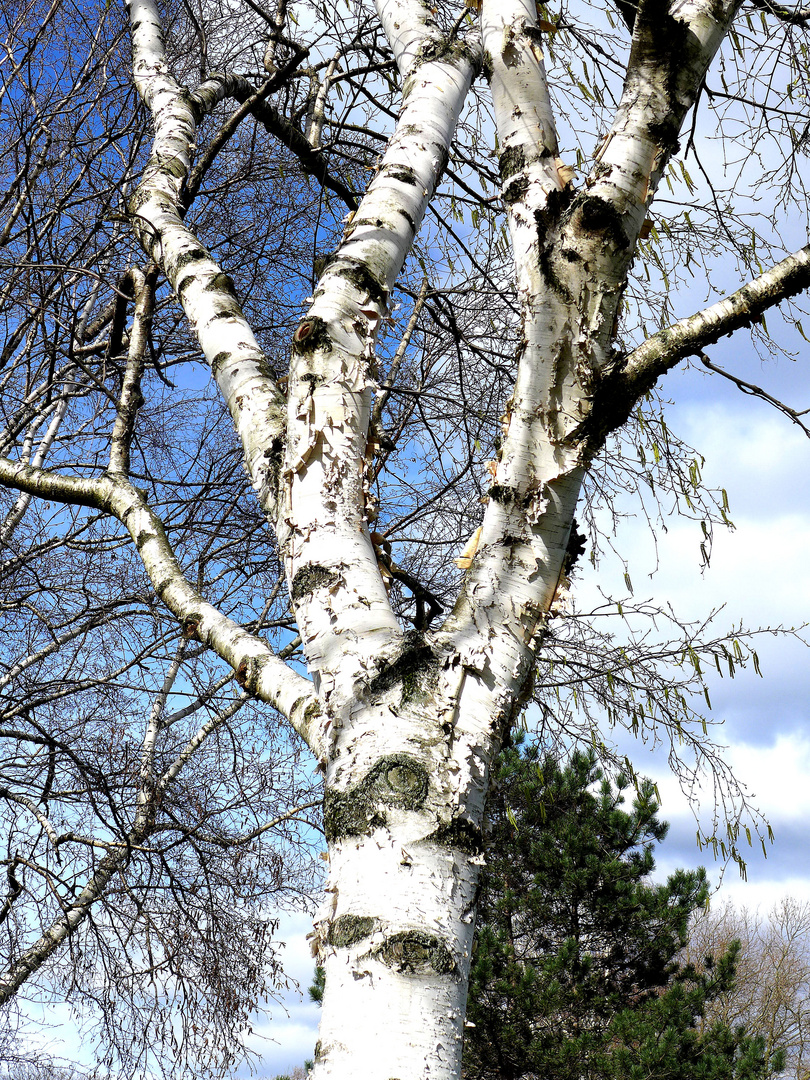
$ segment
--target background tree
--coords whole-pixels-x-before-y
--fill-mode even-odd
[[[568,1077],[765,1077],[782,1067],[778,1041],[766,1043],[756,1023],[714,1014],[712,1005],[733,990],[739,945],[729,942],[717,952],[714,965],[699,971],[681,960],[691,918],[706,905],[709,891],[704,870],[679,871],[659,886],[652,883],[654,848],[666,835],[651,783],[643,781],[630,808],[623,807],[627,781],[621,775],[613,785],[596,765],[593,754],[575,753],[564,763],[532,746],[507,748],[499,759],[488,810],[488,830],[472,965],[465,1036],[464,1075],[471,1078]]]
[[[744,1024],[762,1034],[768,1048],[779,1046],[785,1054],[784,1074],[799,1078],[807,1077],[810,1051],[810,905],[788,897],[783,899],[765,914],[737,908],[729,904],[700,913],[690,928],[686,957],[699,967],[707,956],[715,959],[733,940],[742,943],[734,985],[716,998],[706,1010],[705,1023],[716,1021],[731,1025]]]
[[[722,379],[707,352],[722,334],[750,330],[755,347],[775,348],[761,319],[782,303],[788,325],[803,333],[795,298],[810,282],[806,229],[806,11],[698,1],[538,8],[532,0],[483,0],[480,11],[402,0],[352,4],[179,3],[38,0],[4,7],[1,367],[2,633],[0,792],[5,833],[0,1004],[31,993],[69,1001],[96,1020],[102,1066],[225,1073],[243,1052],[251,1010],[280,978],[269,902],[296,902],[312,887],[313,804],[321,776],[330,873],[312,944],[326,970],[319,1076],[458,1075],[481,832],[490,765],[525,703],[534,696],[548,739],[588,734],[610,756],[595,721],[664,732],[694,755],[682,766],[723,765],[689,700],[707,659],[732,672],[756,656],[749,640],[644,607],[621,640],[599,630],[601,615],[566,617],[567,574],[582,542],[574,528],[575,508],[593,548],[595,507],[612,505],[616,491],[648,492],[700,519],[708,558],[712,523],[728,519],[724,495],[701,490],[699,460],[670,433],[654,391],[656,380],[691,355]],[[721,268],[734,293],[689,318],[676,318],[707,299],[675,301],[678,286],[697,272],[708,290]],[[744,160],[736,173],[710,167],[693,106]],[[739,382],[803,423],[802,412],[766,389]],[[706,837],[735,854],[738,822]]]

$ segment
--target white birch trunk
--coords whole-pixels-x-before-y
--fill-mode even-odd
[[[269,366],[237,299],[233,283],[184,222],[180,211],[183,184],[189,173],[199,115],[216,102],[216,94],[202,92],[195,98],[171,76],[167,66],[160,17],[154,0],[127,0],[132,29],[133,75],[136,88],[152,115],[156,131],[152,151],[140,185],[129,203],[134,231],[148,255],[161,267],[182,305],[226,403],[244,450],[246,466],[263,508],[273,514],[284,429],[284,397],[272,377]]]
[[[409,641],[337,717],[327,769],[326,821],[331,860],[328,899],[317,925],[317,951],[327,975],[315,1080],[362,1075],[374,1078],[456,1077],[459,1069],[482,818],[490,762],[531,681],[535,646],[558,588],[582,477],[599,438],[592,435],[591,414],[602,372],[607,368],[619,297],[646,206],[673,146],[669,131],[656,129],[658,153],[645,156],[649,132],[624,147],[622,132],[637,125],[638,115],[625,104],[616,121],[616,165],[603,165],[577,194],[557,156],[557,141],[540,49],[535,4],[526,0],[484,0],[482,10],[484,61],[492,88],[501,149],[501,167],[522,315],[520,358],[514,391],[504,419],[504,439],[478,548],[456,608],[439,634]],[[423,49],[415,7],[380,5],[384,25],[405,72]],[[664,105],[677,130],[722,33],[690,37],[693,52],[676,101]],[[306,615],[304,641],[321,635],[328,643],[311,658],[334,673],[330,647],[341,648],[330,629],[346,615],[332,607],[330,628]],[[638,60],[628,79],[629,100],[647,74]],[[318,506],[317,486],[330,486],[325,470],[301,501]],[[365,415],[359,406],[348,428],[364,432]],[[301,394],[289,425],[305,416]],[[339,594],[345,577],[335,568],[334,589]],[[355,682],[360,673],[351,659],[347,672]],[[359,496],[355,496],[353,525],[357,533]],[[373,267],[369,254],[360,250],[356,258]],[[310,513],[307,541],[319,520]],[[640,18],[639,41],[649,29]]]
[[[286,504],[289,508],[284,548],[301,635],[332,724],[327,763],[325,817],[331,862],[326,901],[316,924],[315,949],[327,973],[315,1077],[457,1077],[473,928],[482,800],[468,818],[466,801],[486,770],[462,737],[453,746],[448,738],[456,722],[456,694],[461,676],[455,654],[430,637],[403,639],[390,607],[368,533],[364,465],[374,377],[373,343],[391,290],[445,164],[458,115],[472,77],[475,57],[467,43],[448,48],[421,3],[380,0],[379,12],[405,82],[400,118],[379,170],[320,283],[313,304],[296,333],[291,374]]]
[[[296,614],[310,669],[337,723],[354,698],[354,682],[371,676],[379,659],[395,650],[401,638],[369,536],[367,495],[366,452],[372,393],[375,383],[374,342],[393,287],[445,164],[457,120],[474,72],[474,56],[463,42],[445,52],[423,6],[414,0],[380,0],[382,25],[397,25],[399,35],[392,42],[404,81],[402,111],[378,171],[318,284],[313,303],[295,332],[289,380],[286,456],[277,530]]]

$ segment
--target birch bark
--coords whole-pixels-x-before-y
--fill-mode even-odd
[[[336,723],[326,777],[326,822],[331,862],[327,904],[319,919],[316,944],[327,974],[316,1077],[457,1076],[482,821],[490,762],[532,679],[535,647],[559,584],[581,481],[596,444],[590,433],[598,387],[608,364],[618,302],[639,228],[677,131],[732,13],[714,22],[703,10],[680,7],[676,19],[690,45],[674,96],[671,87],[673,60],[661,71],[660,43],[647,15],[639,15],[625,94],[609,144],[581,193],[574,192],[559,160],[534,3],[482,0],[484,66],[490,79],[501,147],[500,162],[522,312],[520,355],[515,387],[504,418],[504,438],[479,545],[456,608],[439,634],[407,643]],[[423,46],[404,5],[381,9],[382,22],[405,69]],[[327,648],[313,657],[316,667],[333,667]],[[306,614],[304,640],[323,632]],[[667,82],[660,102],[654,77]],[[299,403],[289,425],[306,414]],[[358,529],[359,483],[354,520]],[[358,1033],[357,1016],[368,1020]]]
[[[211,75],[192,93],[169,72],[156,0],[130,0],[135,85],[155,124],[154,146],[130,208],[135,235],[175,290],[230,412],[260,504],[275,527],[312,682],[289,667],[257,636],[219,612],[184,575],[159,518],[128,473],[152,299],[141,282],[106,473],[90,478],[52,473],[42,467],[50,431],[31,463],[0,458],[0,481],[28,495],[102,509],[125,526],[159,596],[189,637],[198,638],[232,666],[243,689],[283,712],[314,751],[324,772],[329,879],[312,944],[327,976],[315,1080],[363,1076],[373,1080],[458,1076],[489,766],[533,682],[536,654],[561,583],[580,485],[596,451],[655,378],[679,357],[807,283],[807,248],[727,300],[619,358],[611,352],[618,309],[638,234],[706,69],[727,29],[736,5],[696,0],[642,0],[632,26],[633,40],[620,106],[581,188],[561,161],[535,0],[482,0],[480,38],[442,31],[436,12],[419,0],[377,0],[377,11],[403,80],[402,108],[380,164],[294,333],[287,393],[276,382],[226,274],[183,219],[209,165],[247,111],[263,108],[264,123],[300,155],[307,169],[354,207],[354,193],[329,174],[321,145],[334,64],[325,71],[307,137],[265,102],[283,77],[272,41],[264,62],[275,73],[256,91],[243,76]],[[439,631],[405,633],[394,615],[371,539],[369,428],[386,395],[376,392],[375,342],[389,297],[444,170],[461,110],[481,61],[492,91],[504,204],[512,241],[520,319],[516,375],[478,545],[452,613]],[[141,762],[141,789],[131,843],[144,839],[153,823],[154,801],[209,734],[205,724],[161,777],[153,761],[162,701],[147,726]],[[80,896],[29,955],[37,965],[68,936],[123,865],[123,853],[111,850]],[[232,95],[244,105],[193,169],[199,123],[218,102]]]
[[[243,445],[246,465],[264,510],[274,512],[277,474],[284,432],[284,397],[274,380],[263,353],[243,313],[232,282],[184,222],[182,217],[184,186],[190,171],[198,120],[219,98],[205,85],[195,97],[177,83],[168,69],[160,15],[153,0],[132,0],[127,5],[132,28],[133,76],[136,88],[152,115],[156,132],[150,157],[140,184],[129,205],[134,230],[146,253],[160,266],[179,298],[230,412],[237,433]]]
[[[308,658],[331,722],[326,765],[325,819],[330,859],[327,901],[316,922],[315,948],[327,974],[315,1077],[456,1076],[460,1063],[462,1021],[473,924],[476,871],[463,824],[455,814],[473,764],[447,744],[444,727],[453,723],[456,669],[444,670],[428,638],[405,638],[394,618],[370,539],[365,453],[375,376],[373,344],[392,288],[446,162],[455,125],[478,60],[475,43],[444,38],[421,3],[381,0],[378,9],[404,81],[402,111],[381,165],[320,282],[312,306],[294,335],[289,400],[285,503],[288,509],[281,531],[291,591]]]
[[[585,189],[576,193],[560,160],[543,64],[535,4],[482,2],[482,38],[501,145],[500,162],[522,313],[518,373],[504,419],[504,440],[476,555],[453,613],[439,633],[404,637],[393,615],[370,539],[365,459],[375,374],[374,342],[393,285],[446,162],[453,131],[476,65],[473,45],[441,34],[428,8],[413,0],[379,0],[378,11],[404,81],[402,111],[380,167],[319,283],[313,303],[294,333],[279,497],[262,499],[275,518],[298,624],[325,717],[320,753],[325,773],[325,820],[331,872],[313,943],[327,974],[315,1079],[366,1075],[372,1078],[458,1076],[483,812],[490,763],[531,682],[536,644],[558,587],[583,473],[593,452],[592,414],[608,359],[616,312],[636,237],[677,131],[725,27],[697,6],[682,5],[666,18],[685,38],[687,61],[677,69],[662,56],[651,7],[639,12],[622,106]],[[207,332],[197,266],[172,278],[203,341]],[[167,252],[190,243],[173,217],[159,232]],[[250,461],[259,426],[242,418],[240,432]],[[219,356],[211,366],[230,402],[236,400]],[[168,87],[175,125],[183,123],[179,95]],[[276,400],[272,399],[272,439],[281,437]],[[158,122],[162,108],[147,94]],[[149,219],[159,224],[160,204]]]
[[[375,386],[374,342],[389,296],[446,162],[457,119],[475,70],[476,52],[467,42],[446,42],[420,2],[389,0],[378,5],[382,24],[389,32],[404,85],[402,109],[394,133],[375,176],[320,279],[312,305],[295,332],[289,380],[286,457],[283,470],[282,509],[277,526],[295,610],[310,667],[324,699],[338,716],[346,703],[352,703],[354,682],[373,671],[378,658],[392,653],[401,639],[369,536],[368,474],[365,460],[372,394]]]

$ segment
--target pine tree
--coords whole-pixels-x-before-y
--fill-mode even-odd
[[[752,1080],[772,1075],[781,1061],[766,1054],[762,1039],[719,1023],[699,1033],[694,1026],[710,1001],[733,983],[738,942],[702,974],[678,961],[686,941],[690,916],[708,900],[705,870],[678,871],[664,884],[651,884],[655,845],[663,840],[669,827],[659,819],[653,784],[641,783],[629,810],[623,803],[628,781],[620,776],[612,785],[589,754],[575,753],[564,765],[532,748],[511,747],[502,753],[489,808],[490,824],[469,995],[464,1064],[467,1080],[516,1080],[540,1075],[546,1080],[578,1080],[620,1077],[624,1080],[732,1080]]]

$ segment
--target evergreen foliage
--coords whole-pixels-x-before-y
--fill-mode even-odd
[[[781,1055],[767,1055],[762,1038],[721,1023],[695,1028],[708,1003],[733,985],[738,941],[702,972],[679,960],[687,939],[690,916],[708,900],[705,870],[678,871],[664,884],[651,884],[655,845],[663,840],[669,827],[659,819],[653,784],[642,782],[629,809],[625,806],[626,778],[610,783],[589,754],[576,753],[563,765],[533,748],[510,747],[501,756],[490,801],[487,864],[483,875],[469,997],[463,1071],[467,1080],[527,1080],[536,1076],[548,1080],[751,1080],[768,1077],[781,1068]]]

